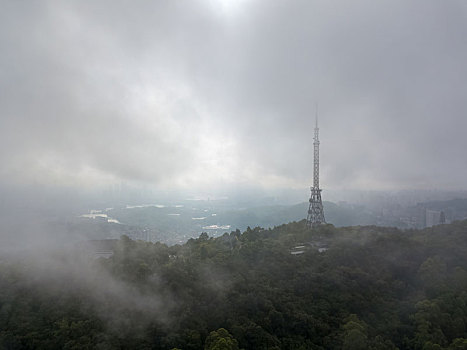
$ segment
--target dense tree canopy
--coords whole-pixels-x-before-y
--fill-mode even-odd
[[[72,259],[74,270],[56,270],[48,268],[47,273],[39,274],[33,259],[3,260],[0,264],[0,346],[7,349],[174,349],[449,349],[467,349],[467,220],[422,230],[402,230],[372,226],[337,228],[327,225],[311,230],[306,228],[304,222],[295,222],[266,230],[258,227],[241,232],[237,230],[214,239],[205,234],[182,245],[171,246],[131,240],[124,236],[118,241],[112,258],[88,261],[85,283],[76,270],[79,265],[79,252],[61,252],[57,258],[66,264]],[[299,250],[304,253],[290,254]]]

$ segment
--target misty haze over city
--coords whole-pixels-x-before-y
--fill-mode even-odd
[[[4,54],[0,59],[2,92],[0,105],[1,185],[8,220],[30,209],[75,216],[91,210],[130,204],[172,204],[185,199],[226,197],[245,203],[236,207],[306,202],[312,177],[312,137],[317,104],[321,134],[321,184],[324,201],[357,203],[395,196],[405,191],[410,205],[425,201],[465,197],[467,126],[465,94],[467,47],[466,5],[461,0],[442,3],[433,1],[341,2],[310,1],[282,2],[220,0],[216,1],[142,1],[133,6],[117,1],[55,3],[3,2],[0,41]]]

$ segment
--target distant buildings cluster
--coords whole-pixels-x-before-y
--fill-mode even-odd
[[[464,202],[457,202],[445,201],[447,202],[420,203],[414,206],[410,206],[406,207],[402,206],[388,206],[382,208],[377,218],[377,225],[384,226],[395,226],[403,228],[423,228],[430,227],[441,224],[450,223],[454,221],[467,219],[467,200]]]

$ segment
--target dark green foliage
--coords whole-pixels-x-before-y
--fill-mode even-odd
[[[223,328],[221,328],[216,331],[211,332],[206,339],[205,346],[205,350],[238,350],[238,343],[231,335],[228,331]]]
[[[0,347],[8,349],[248,349],[369,349],[380,350],[411,349],[467,349],[467,221],[421,230],[402,231],[395,229],[370,226],[341,228],[325,225],[313,230],[306,229],[303,221],[279,226],[272,229],[248,228],[242,235],[238,230],[214,239],[203,233],[198,239],[191,239],[184,245],[169,246],[132,240],[122,236],[111,259],[95,261],[93,269],[103,274],[110,274],[111,279],[130,288],[124,299],[111,296],[96,301],[92,288],[83,287],[73,279],[61,284],[60,278],[52,289],[39,278],[32,278],[35,270],[27,264],[0,264]],[[303,254],[291,255],[294,246],[305,246]]]

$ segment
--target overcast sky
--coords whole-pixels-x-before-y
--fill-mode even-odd
[[[311,185],[313,136],[315,105],[318,101],[321,145],[321,183],[323,188],[435,188],[466,189],[467,182],[467,2],[463,0],[314,1],[226,0],[186,1],[4,1],[0,1],[0,181],[2,185],[21,184],[81,186],[125,182],[147,184],[162,188],[172,188],[243,185],[298,188]]]

